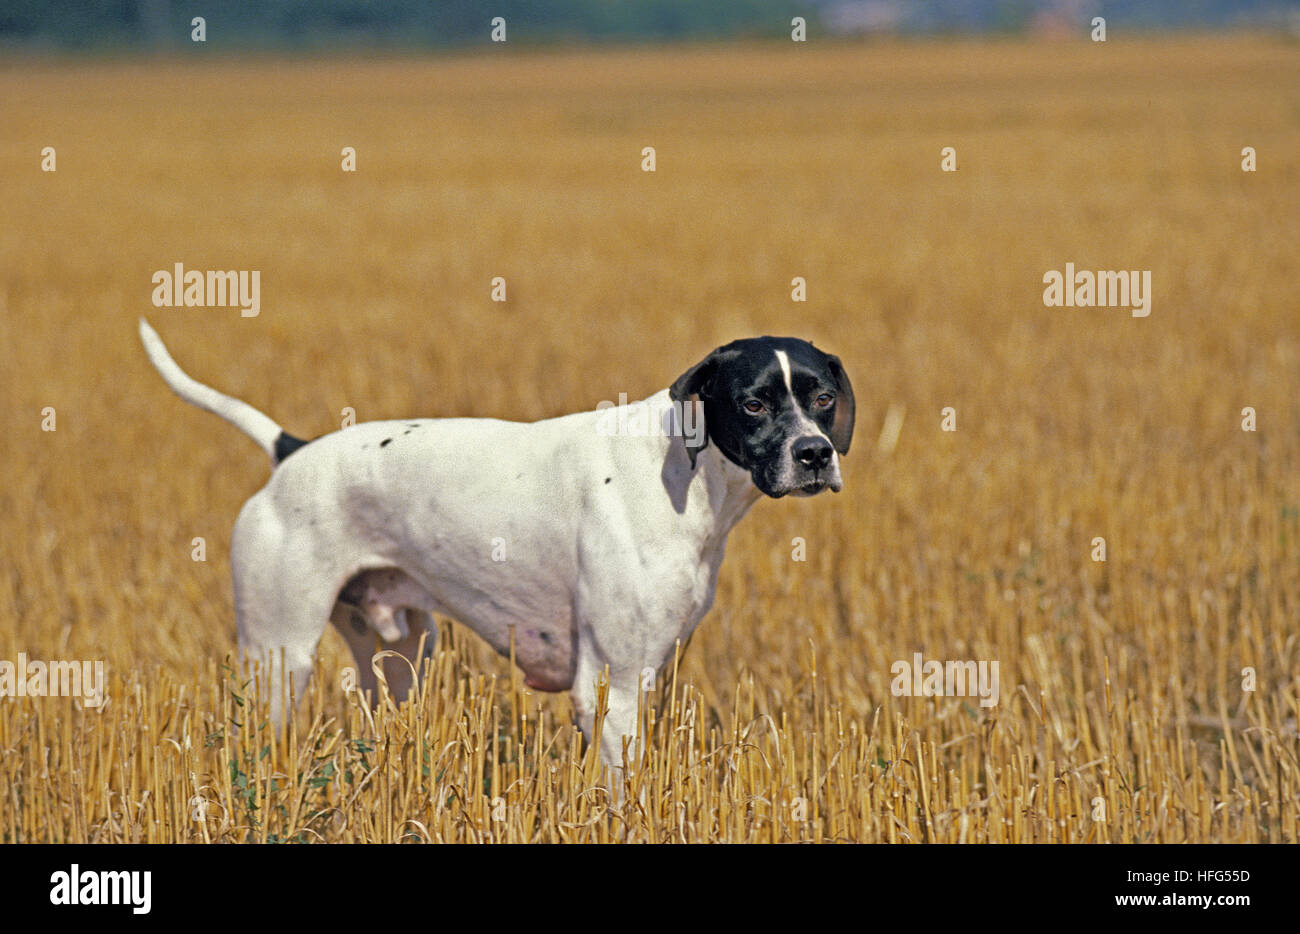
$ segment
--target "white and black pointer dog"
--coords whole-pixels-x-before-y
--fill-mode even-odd
[[[353,650],[362,690],[376,687],[370,661],[379,641],[416,664],[420,632],[437,633],[432,614],[443,614],[471,628],[503,655],[510,652],[512,629],[516,659],[530,688],[571,692],[578,725],[590,741],[596,712],[597,679],[608,668],[608,705],[599,750],[606,765],[621,766],[624,737],[634,738],[644,671],[660,672],[710,608],[728,533],[760,496],[810,495],[842,487],[839,457],[849,450],[855,415],[853,390],[840,361],[800,339],[767,337],[739,340],[718,348],[665,389],[624,409],[662,431],[612,433],[600,408],[528,424],[483,418],[442,418],[360,423],[307,442],[291,437],[261,411],[192,380],[176,364],[153,329],[141,319],[140,332],[149,360],[183,400],[225,418],[256,441],[273,461],[271,478],[241,509],[232,536],[232,569],[241,654],[269,666],[269,685],[282,684],[282,663],[301,697],[325,623],[332,621]],[[400,701],[412,685],[405,664],[384,667],[390,688]],[[272,714],[283,718],[280,690],[270,690]]]

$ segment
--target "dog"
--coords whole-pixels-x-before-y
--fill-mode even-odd
[[[289,435],[265,413],[190,378],[175,363],[156,332],[141,318],[139,334],[153,366],[181,399],[224,418],[253,439],[272,460],[271,480],[242,506],[232,535],[231,562],[241,655],[267,667],[272,718],[282,723],[285,675],[301,697],[326,623],[334,624],[355,655],[362,691],[377,687],[371,663],[378,642],[412,662],[384,668],[392,696],[400,702],[410,689],[423,634],[436,634],[435,613],[462,622],[507,658],[512,651],[529,687],[541,691],[571,691],[576,723],[590,743],[597,712],[597,680],[607,671],[607,704],[599,751],[603,764],[621,770],[625,737],[636,740],[639,698],[711,607],[728,533],[760,497],[813,496],[843,486],[839,459],[849,451],[855,418],[854,390],[839,359],[798,338],[744,338],[717,348],[664,389],[639,402],[526,423],[483,418],[449,418],[362,422],[307,442]]]

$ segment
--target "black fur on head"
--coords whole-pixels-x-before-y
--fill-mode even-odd
[[[791,494],[811,495],[828,487],[837,491],[841,486],[837,456],[848,453],[855,421],[855,402],[851,383],[838,357],[821,352],[809,342],[793,338],[762,337],[736,341],[718,348],[679,377],[670,388],[670,396],[676,403],[687,404],[697,399],[704,405],[704,423],[696,439],[684,438],[693,469],[700,451],[712,442],[729,461],[750,472],[756,486],[770,497]]]

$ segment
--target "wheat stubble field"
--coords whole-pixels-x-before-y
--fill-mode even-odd
[[[1275,39],[1195,38],[1125,42],[759,46],[494,53],[432,60],[63,62],[12,60],[0,64],[0,436],[0,658],[103,660],[110,701],[97,712],[70,698],[0,698],[0,839],[7,841],[782,841],[1297,842],[1300,830],[1300,48]],[[314,682],[287,736],[276,736],[237,670],[228,550],[235,513],[268,476],[264,456],[230,426],[175,399],[147,363],[134,332],[146,314],[186,369],[309,437],[338,428],[346,406],[361,419],[455,415],[536,419],[657,391],[723,341],[766,333],[802,336],[841,356],[854,382],[860,411],[841,495],[760,503],[732,535],[715,606],[652,699],[650,749],[627,807],[612,811],[562,695],[536,695],[472,634],[447,623],[419,702],[372,713],[339,689],[347,649],[328,629]],[[1065,267],[1152,270],[1152,311],[1044,307],[1042,275]],[[188,268],[260,270],[261,310],[153,307],[151,274],[180,262]],[[891,666],[916,654],[1000,663],[1000,700],[893,695]],[[895,445],[878,441],[889,408],[905,416]],[[958,172],[940,172],[941,147],[956,148]],[[357,148],[357,172],[340,171],[341,147]],[[1241,172],[1242,147],[1257,148],[1259,171]],[[508,302],[489,300],[493,276],[507,279]],[[640,171],[642,147],[656,147],[657,172]],[[39,171],[44,146],[57,149],[57,172]],[[807,302],[791,301],[793,277],[807,277]]]

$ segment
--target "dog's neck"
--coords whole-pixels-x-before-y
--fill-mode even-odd
[[[715,444],[710,444],[697,455],[695,472],[700,474],[699,486],[707,495],[710,509],[714,516],[713,537],[721,539],[725,537],[763,495],[754,483],[749,472],[730,461]]]
[[[663,435],[660,440],[661,478],[675,510],[684,520],[697,523],[705,541],[716,544],[722,542],[731,530],[762,495],[753,482],[749,472],[728,459],[715,444],[707,444],[698,451],[693,466],[687,452],[680,413],[673,405],[666,389],[643,401],[662,412]],[[703,425],[702,406],[697,406],[694,425]]]

